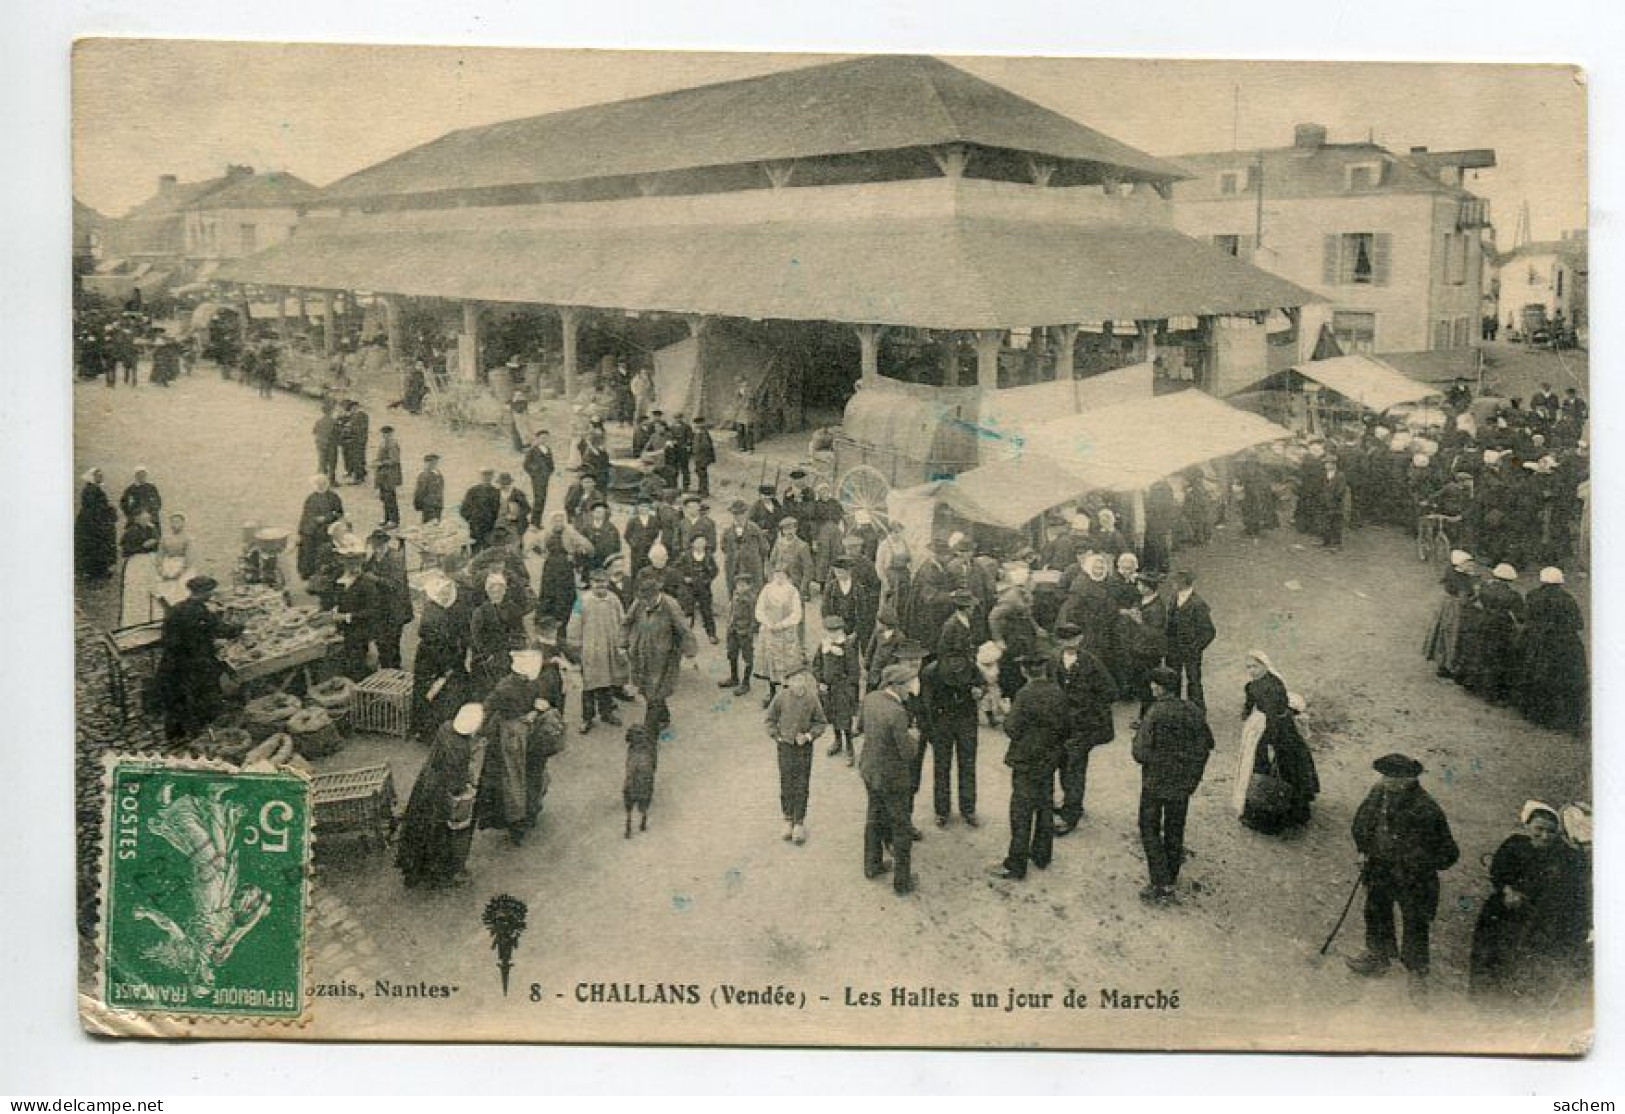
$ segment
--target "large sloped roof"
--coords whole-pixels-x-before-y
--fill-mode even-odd
[[[937,59],[918,56],[869,56],[455,131],[337,181],[324,191],[330,200],[565,182],[792,159],[961,143],[1110,166],[1127,178],[1166,181],[1184,176],[1183,170]]]
[[[1236,199],[1236,194],[1220,194],[1217,172],[1231,170],[1245,172],[1262,164],[1266,196],[1276,199],[1394,193],[1431,193],[1463,198],[1473,196],[1469,190],[1445,183],[1428,168],[1377,144],[1362,143],[1325,144],[1314,148],[1296,147],[1195,153],[1172,156],[1172,160],[1185,169],[1189,180],[1176,186],[1176,196],[1182,200]],[[1375,162],[1384,165],[1381,180],[1361,189],[1351,189],[1348,180],[1349,166]]]
[[[274,171],[251,175],[228,181],[219,188],[198,196],[184,207],[190,209],[230,209],[294,207],[307,204],[314,200],[319,191],[307,181],[285,172]]]
[[[231,281],[479,300],[775,319],[840,321],[951,329],[1004,328],[1258,311],[1319,301],[1317,296],[1191,237],[1163,228],[1006,221],[947,216],[841,224],[782,221],[743,226],[533,229],[486,226],[465,229],[347,231],[310,228],[260,254],[224,265],[218,277]]]
[[[191,183],[175,183],[161,190],[128,212],[122,219],[129,220],[156,219],[174,216],[203,198],[225,186],[228,182],[226,175]]]

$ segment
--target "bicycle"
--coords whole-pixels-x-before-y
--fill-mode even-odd
[[[1428,563],[1436,557],[1442,562],[1447,560],[1453,548],[1453,544],[1446,529],[1446,523],[1452,524],[1461,522],[1461,515],[1449,515],[1433,511],[1425,511],[1419,516],[1416,537],[1416,546],[1418,559]]]

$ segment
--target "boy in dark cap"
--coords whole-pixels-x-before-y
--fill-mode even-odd
[[[423,468],[415,482],[413,506],[420,514],[422,523],[439,522],[444,511],[445,479],[438,469],[440,458],[438,454],[430,453],[425,455]]]
[[[403,483],[401,445],[395,439],[393,426],[385,425],[380,428],[381,440],[375,461],[375,485],[381,501],[384,524],[391,527],[400,525],[397,491]]]
[[[1365,888],[1365,953],[1347,962],[1353,973],[1368,977],[1384,974],[1396,955],[1419,986],[1429,972],[1429,929],[1437,910],[1439,893],[1438,872],[1454,865],[1460,855],[1442,808],[1417,782],[1425,767],[1413,758],[1395,753],[1378,758],[1372,766],[1383,777],[1358,808],[1351,831],[1361,859]],[[1394,910],[1397,905],[1402,923],[1403,941],[1396,941]]]
[[[741,570],[736,574],[731,594],[725,646],[729,667],[729,677],[717,683],[719,688],[732,688],[736,696],[749,694],[751,677],[754,666],[754,635],[756,627],[755,612],[758,589],[756,574],[748,570]]]

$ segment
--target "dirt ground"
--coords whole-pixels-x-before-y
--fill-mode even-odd
[[[1118,706],[1117,741],[1093,755],[1084,824],[1057,844],[1054,865],[1019,884],[988,877],[1008,839],[1003,733],[983,728],[978,763],[981,828],[931,826],[928,788],[915,810],[926,837],[914,848],[919,893],[903,899],[860,873],[864,796],[856,771],[820,752],[814,767],[807,845],[781,842],[774,749],[763,732],[758,694],[738,699],[715,684],[727,668],[720,649],[704,645],[673,700],[674,738],[663,747],[650,832],[623,840],[619,792],[625,754],[618,731],[576,735],[573,689],[567,752],[552,762],[553,785],[539,831],[522,848],[489,831],[475,838],[471,888],[430,895],[407,892],[385,856],[335,845],[323,857],[316,885],[343,898],[377,946],[374,954],[317,956],[314,977],[419,978],[465,985],[479,1006],[454,1015],[422,1003],[333,1003],[332,1024],[410,1025],[426,1016],[458,1038],[528,1034],[556,1039],[608,1039],[658,1031],[664,1039],[924,1043],[917,1014],[845,1006],[847,992],[905,987],[968,991],[1049,990],[1179,991],[1178,1010],[940,1010],[929,1017],[933,1038],[958,1043],[1178,1046],[1550,1047],[1580,1024],[1561,1012],[1483,1015],[1464,996],[1470,931],[1487,886],[1484,859],[1513,828],[1524,800],[1591,800],[1589,750],[1585,740],[1538,729],[1436,677],[1419,652],[1439,596],[1439,569],[1421,564],[1399,532],[1364,529],[1333,554],[1288,529],[1251,541],[1232,527],[1180,559],[1196,570],[1220,634],[1207,657],[1208,705],[1219,746],[1191,808],[1179,906],[1150,911],[1136,899],[1146,874],[1135,825],[1139,776],[1128,749],[1131,706]],[[313,467],[314,402],[280,394],[269,401],[202,370],[168,390],[76,387],[76,465],[104,467],[115,499],[136,463],[147,464],[168,506],[188,511],[204,567],[228,580],[243,521],[293,526]],[[1462,862],[1446,874],[1434,936],[1435,986],[1426,1008],[1410,1002],[1400,976],[1368,983],[1350,976],[1341,960],[1361,947],[1358,906],[1326,961],[1315,957],[1354,880],[1351,815],[1375,779],[1371,759],[1396,749],[1418,757],[1462,847]],[[1245,652],[1265,650],[1292,689],[1303,694],[1323,791],[1308,829],[1282,840],[1243,829],[1230,809]],[[793,1015],[663,1016],[647,1007],[586,1007],[573,1001],[579,982],[786,984],[832,1000]],[[480,465],[516,467],[517,455],[493,433],[450,433],[422,419],[373,407],[373,428],[390,421],[401,430],[409,481],[424,450],[441,451],[452,505]],[[531,910],[510,1000],[501,1001],[481,908],[498,891],[522,897]],[[323,769],[389,762],[403,800],[424,755],[418,744],[358,738]],[[104,623],[115,605],[111,590],[81,587],[81,606]],[[342,488],[362,527],[379,517],[370,491]],[[1588,584],[1574,577],[1570,586],[1586,607]]]

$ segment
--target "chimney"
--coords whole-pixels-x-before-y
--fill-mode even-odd
[[[1322,125],[1311,123],[1299,123],[1294,130],[1294,147],[1302,149],[1317,149],[1324,146],[1327,140],[1327,129]]]
[[[254,167],[247,165],[228,164],[225,175],[228,181],[236,181],[254,176]]]
[[[160,195],[166,194],[175,188],[178,184],[178,177],[174,174],[164,174],[159,177],[158,182],[158,191]]]

